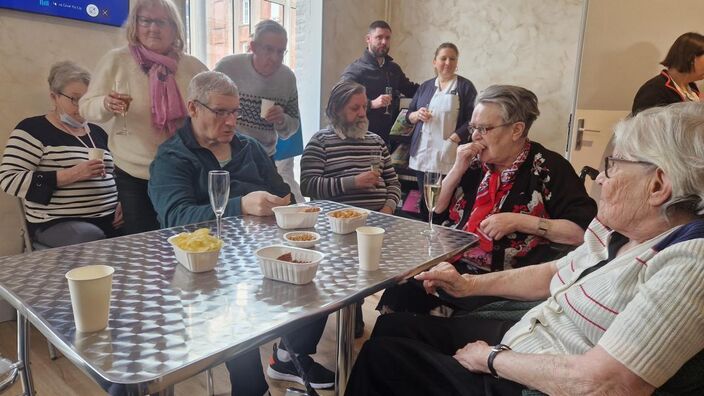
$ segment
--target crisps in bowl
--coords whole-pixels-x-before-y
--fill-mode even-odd
[[[218,250],[222,247],[223,241],[210,234],[210,230],[207,228],[201,228],[191,233],[187,232],[181,233],[171,238],[170,237],[170,242],[186,252],[206,252]]]

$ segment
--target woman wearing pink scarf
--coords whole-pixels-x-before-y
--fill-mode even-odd
[[[103,123],[113,121],[109,131],[109,148],[113,155],[116,167],[115,173],[119,197],[124,212],[125,232],[129,234],[147,231],[160,228],[147,193],[147,185],[149,178],[149,165],[154,158],[159,145],[174,134],[187,115],[183,97],[193,75],[208,69],[198,59],[184,53],[183,25],[176,6],[169,0],[137,0],[125,24],[128,46],[111,50],[99,62],[94,73],[94,78],[87,92],[80,102],[80,112],[89,121]]]

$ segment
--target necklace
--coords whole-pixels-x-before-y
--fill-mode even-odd
[[[91,136],[89,127],[86,125],[83,127],[93,147],[89,147],[80,137],[76,135],[67,128],[66,127],[59,119],[57,123],[54,125],[58,125],[60,130],[76,138],[86,149],[97,148],[97,147]]]
[[[686,83],[683,88],[678,84],[672,76],[672,75],[668,73],[668,74],[676,89],[685,99],[686,102],[687,100],[692,101],[699,102],[699,99],[697,95],[692,91],[690,87]]]

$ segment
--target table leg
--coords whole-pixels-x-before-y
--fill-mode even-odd
[[[20,364],[20,375],[24,396],[34,396],[35,394],[30,365],[29,353],[30,349],[30,336],[29,331],[30,325],[28,320],[17,310],[17,331],[18,353],[18,361]]]
[[[335,395],[344,395],[351,368],[354,336],[355,310],[355,304],[350,304],[338,311],[337,316],[338,340],[337,363],[335,390]]]

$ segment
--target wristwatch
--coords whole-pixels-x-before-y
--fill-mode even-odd
[[[504,344],[496,344],[498,345],[492,346],[490,354],[488,355],[487,364],[488,367],[492,376],[498,379],[499,377],[494,367],[493,368],[493,363],[495,358],[497,354],[503,351],[510,350],[512,349]]]
[[[548,220],[544,218],[540,218],[538,222],[538,232],[537,234],[542,237],[544,237],[550,229],[551,226]]]

